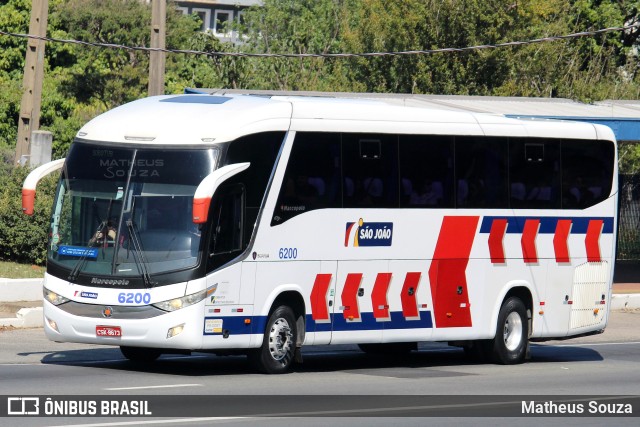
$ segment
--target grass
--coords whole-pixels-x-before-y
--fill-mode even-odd
[[[40,266],[26,264],[22,264],[8,261],[0,261],[0,278],[18,279],[25,278],[40,278],[44,276],[45,268]]]

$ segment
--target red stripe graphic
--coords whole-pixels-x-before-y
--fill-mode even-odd
[[[572,220],[568,219],[561,219],[557,221],[553,244],[555,253],[556,263],[566,263],[570,262],[570,259],[568,245],[568,238],[571,230]]]
[[[600,250],[599,241],[603,226],[603,220],[590,220],[588,226],[585,239],[585,245],[587,254],[587,258],[588,262],[601,262],[601,255]]]
[[[524,263],[537,263],[538,261],[536,246],[535,240],[538,232],[540,221],[539,219],[526,219],[521,239],[521,243]]]
[[[327,300],[327,294],[331,280],[332,274],[317,274],[312,290],[310,298],[311,298],[311,303],[312,319],[315,321],[329,321],[329,314]]]
[[[410,318],[419,318],[419,314],[416,297],[421,275],[421,272],[407,272],[401,292],[401,299],[403,316],[407,319]]]
[[[463,327],[472,326],[467,288],[466,270],[468,263],[479,220],[479,216],[457,216],[453,217],[445,216],[443,220],[434,253],[434,257],[429,269],[429,276],[433,302],[434,315],[436,327]]]
[[[507,226],[507,219],[493,219],[491,229],[489,235],[488,242],[491,260],[492,263],[505,263],[505,256],[504,252],[503,241]]]
[[[387,297],[388,289],[391,281],[392,273],[378,273],[376,278],[371,296],[373,308],[373,315],[375,319],[389,319],[389,307]]]
[[[357,298],[357,294],[363,275],[362,273],[349,273],[346,278],[345,284],[341,295],[341,299],[343,308],[343,315],[345,319],[360,319],[360,313]]]

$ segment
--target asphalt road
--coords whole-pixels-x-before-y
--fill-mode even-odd
[[[183,408],[177,410],[181,417],[175,419],[139,418],[10,418],[8,424],[0,420],[0,425],[22,426],[203,425],[265,426],[302,425],[327,425],[327,416],[348,418],[331,418],[334,425],[423,425],[425,420],[445,425],[545,425],[550,418],[411,418],[426,406],[442,405],[448,410],[455,409],[463,416],[468,409],[486,408],[484,415],[491,417],[495,402],[524,399],[528,396],[542,397],[601,396],[640,396],[640,311],[613,312],[605,334],[571,340],[532,344],[531,361],[522,365],[502,366],[469,362],[461,350],[438,343],[422,344],[418,351],[403,357],[375,357],[359,352],[356,346],[311,347],[303,349],[304,363],[289,375],[268,376],[252,373],[242,356],[221,357],[200,353],[189,356],[164,356],[153,365],[139,366],[125,360],[117,348],[49,342],[40,329],[0,330],[0,396],[38,395],[55,397],[60,395],[138,398],[164,396],[179,406],[202,397],[224,405],[219,414],[206,413],[204,418]],[[242,413],[242,408],[260,408],[259,414],[297,414],[304,418],[254,418]],[[563,425],[602,425],[608,420],[601,418],[561,418]],[[640,414],[640,400],[635,399],[633,418],[616,418],[615,425],[637,425]],[[325,404],[311,415],[309,403],[302,398],[309,395]],[[349,407],[369,403],[369,412],[355,412]],[[398,404],[405,395],[407,410],[400,413],[393,407]],[[368,394],[393,397],[387,402],[379,402]],[[412,401],[411,396],[426,397],[430,400]],[[490,404],[483,402],[475,402],[488,396]],[[441,398],[452,404],[443,405]]]

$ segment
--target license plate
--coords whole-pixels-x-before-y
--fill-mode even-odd
[[[121,337],[122,335],[121,327],[117,326],[96,326],[96,336],[105,337]]]

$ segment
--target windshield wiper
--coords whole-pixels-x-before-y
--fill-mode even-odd
[[[155,283],[151,281],[151,278],[148,272],[147,267],[147,262],[145,258],[138,232],[134,223],[132,219],[127,219],[126,224],[129,233],[129,237],[134,247],[133,255],[146,287],[151,288]]]

